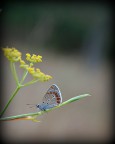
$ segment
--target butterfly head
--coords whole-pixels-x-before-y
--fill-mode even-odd
[[[49,104],[42,102],[44,103],[38,104],[35,106],[40,110],[46,110],[48,105]]]
[[[37,104],[36,107],[39,108],[39,104]]]

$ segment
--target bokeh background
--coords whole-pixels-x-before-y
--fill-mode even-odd
[[[0,14],[2,19],[2,33],[3,37],[2,42],[2,47],[14,47],[23,53],[23,57],[28,52],[32,54],[39,54],[43,56],[43,62],[37,65],[44,73],[51,75],[53,79],[47,82],[41,83],[39,82],[33,85],[21,89],[10,105],[4,116],[8,116],[39,111],[35,108],[30,108],[25,104],[30,103],[36,104],[41,102],[44,95],[49,87],[53,84],[59,85],[64,101],[77,95],[88,93],[93,96],[88,97],[55,110],[38,118],[42,123],[37,123],[30,121],[15,121],[1,122],[2,126],[2,139],[6,142],[31,142],[31,143],[44,141],[47,142],[70,142],[74,141],[79,142],[85,142],[89,141],[104,142],[111,140],[113,134],[112,131],[112,111],[111,71],[110,61],[112,54],[111,50],[112,46],[111,37],[111,30],[112,20],[111,9],[108,4],[90,3],[77,3],[73,2],[69,3],[51,3],[29,2],[10,2],[4,4],[0,10]],[[5,106],[11,94],[16,87],[15,82],[11,73],[8,60],[1,53],[2,59],[2,86],[3,94],[2,98],[1,109]],[[22,71],[17,65],[18,73],[21,77]]]

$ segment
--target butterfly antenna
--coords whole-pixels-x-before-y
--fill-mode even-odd
[[[30,106],[32,107],[28,107],[31,108],[36,107],[34,106]]]
[[[28,105],[33,105],[28,108],[31,108],[35,107],[35,104],[25,104]]]
[[[34,104],[25,104],[28,105],[36,105]]]

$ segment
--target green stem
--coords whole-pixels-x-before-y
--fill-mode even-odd
[[[10,61],[11,70],[15,80],[17,85],[19,85],[18,77],[16,71],[15,67],[15,63],[11,62]]]
[[[12,100],[15,96],[21,87],[22,86],[17,86],[17,87],[14,92],[10,98],[8,102],[4,108],[0,115],[1,118],[2,116],[8,107]]]
[[[28,73],[28,72],[29,71],[25,70],[22,78],[20,82],[20,84],[22,84],[26,77]]]
[[[13,116],[2,118],[0,118],[0,121],[12,120],[16,119],[25,118],[29,116],[38,116],[50,111],[54,110],[55,109],[65,105],[78,100],[85,97],[90,96],[92,95],[89,94],[85,94],[77,96],[76,96],[72,98],[71,98],[68,100],[64,102],[57,106],[50,109],[44,110],[46,111],[41,111],[34,113],[23,114],[19,115]]]
[[[35,79],[31,81],[24,84],[23,86],[28,86],[39,81],[37,78],[37,80]]]

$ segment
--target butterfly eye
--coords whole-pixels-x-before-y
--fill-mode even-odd
[[[38,105],[35,106],[39,108],[39,103]]]

